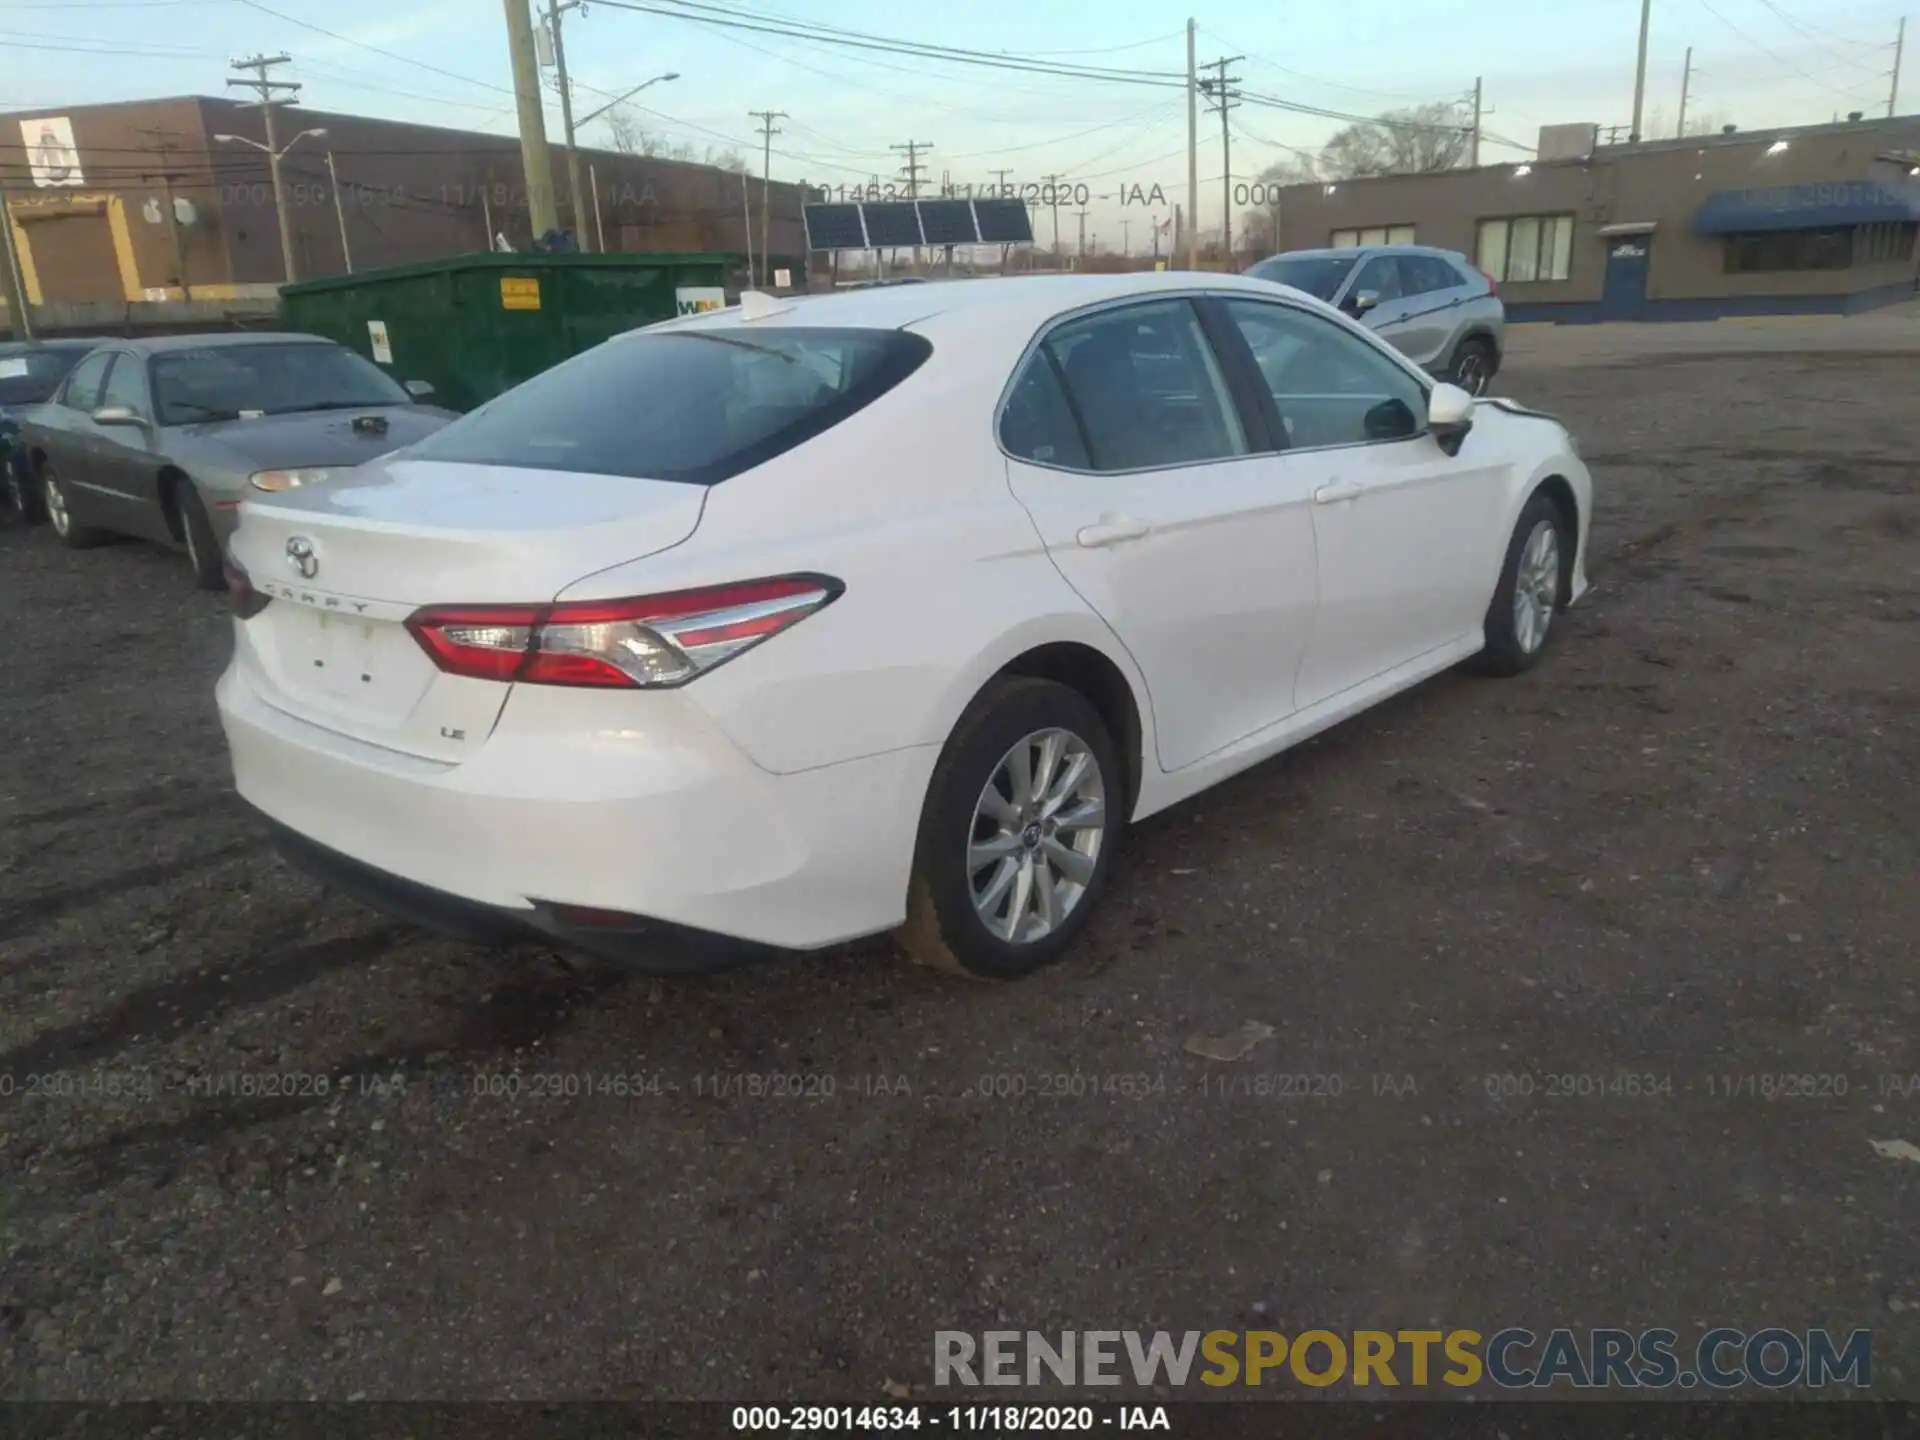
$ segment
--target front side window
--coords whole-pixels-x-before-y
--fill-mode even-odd
[[[1247,343],[1274,402],[1289,448],[1313,448],[1408,439],[1422,432],[1426,403],[1425,387],[1392,360],[1330,321],[1291,307],[1230,299],[1224,307]]]
[[[924,337],[893,329],[780,327],[768,329],[695,329],[619,336],[525,382],[410,448],[415,459],[589,473],[705,485],[717,484],[804,443],[840,423],[905,380],[932,352]]]
[[[153,361],[153,386],[157,420],[164,426],[236,419],[243,416],[412,404],[411,397],[400,385],[371,362],[344,347],[329,343],[296,342],[209,346],[161,352]]]
[[[1570,277],[1573,231],[1572,214],[1519,216],[1481,221],[1478,228],[1477,264],[1497,282],[1565,281]]]
[[[89,413],[99,407],[99,399],[108,367],[114,357],[114,352],[95,352],[87,356],[74,370],[67,383],[62,400],[65,406]]]
[[[109,374],[99,402],[102,407],[124,406],[143,418],[149,415],[145,367],[141,357],[123,352],[117,358]]]
[[[1392,256],[1378,256],[1367,262],[1356,278],[1351,294],[1356,295],[1365,292],[1373,292],[1382,303],[1402,298],[1404,293],[1399,258]]]
[[[1048,336],[1042,348],[1059,370],[1084,435],[1092,468],[1105,472],[1189,465],[1249,453],[1236,407],[1192,305],[1184,299],[1154,302],[1106,311],[1061,325]]]

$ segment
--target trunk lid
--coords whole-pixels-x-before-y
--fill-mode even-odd
[[[696,485],[567,472],[399,459],[365,466],[317,486],[245,502],[230,550],[271,604],[241,627],[266,701],[294,717],[386,748],[441,760],[460,761],[486,740],[512,686],[443,673],[403,624],[421,606],[440,604],[541,604],[595,571],[648,556],[686,541],[699,524],[707,490]]]

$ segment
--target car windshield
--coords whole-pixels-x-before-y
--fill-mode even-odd
[[[362,357],[338,345],[323,343],[212,345],[160,354],[153,363],[155,414],[163,426],[237,418],[241,416],[412,404],[411,397],[399,384]]]
[[[580,472],[712,485],[772,458],[836,425],[905,379],[931,352],[927,340],[900,330],[794,328],[754,331],[733,328],[640,334],[614,339],[513,389],[411,448],[414,459]]]
[[[1279,256],[1264,261],[1250,269],[1249,274],[1257,278],[1290,286],[1324,301],[1330,301],[1356,262],[1358,256]]]
[[[65,377],[89,351],[86,347],[32,348],[24,346],[0,346],[0,406],[36,404],[47,400]]]

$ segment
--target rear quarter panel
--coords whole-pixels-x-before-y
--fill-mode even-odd
[[[699,528],[685,544],[648,559],[601,572],[567,589],[563,599],[608,598],[804,571],[831,574],[847,587],[838,600],[788,630],[691,682],[685,689],[759,765],[787,773],[911,746],[942,744],[971,699],[1010,660],[1039,644],[1075,640],[1101,650],[1127,673],[1146,722],[1143,687],[1113,635],[1059,576],[1026,512],[1013,498],[992,429],[1002,386],[1025,336],[1012,345],[942,360],[940,349],[906,384],[806,446],[712,488]]]

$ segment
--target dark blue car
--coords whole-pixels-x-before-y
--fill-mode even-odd
[[[41,341],[0,343],[0,477],[0,502],[27,520],[41,519],[39,501],[30,477],[16,463],[13,440],[19,429],[19,412],[47,401],[77,363],[101,342],[95,339],[56,339]]]

